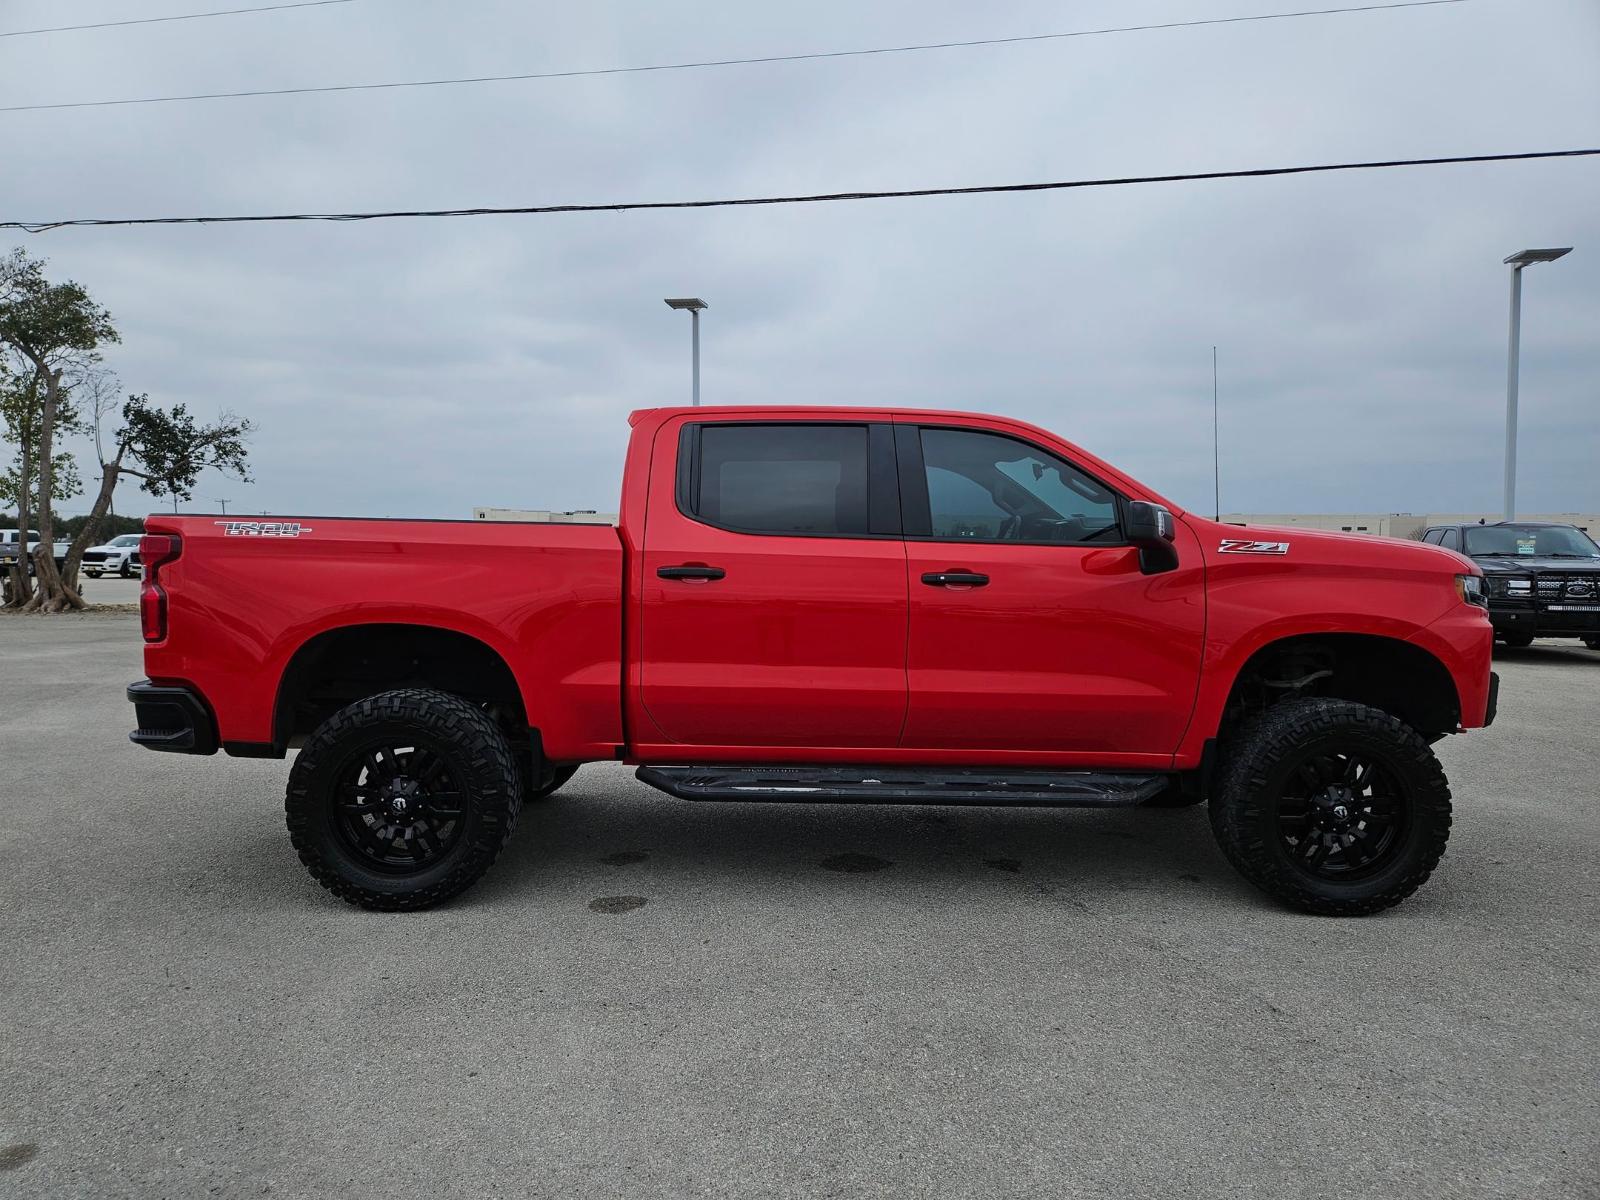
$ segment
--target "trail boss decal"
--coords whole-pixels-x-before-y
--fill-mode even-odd
[[[1290,543],[1285,541],[1266,541],[1242,539],[1223,539],[1219,546],[1219,553],[1238,554],[1259,554],[1284,555],[1288,553]]]
[[[309,534],[315,531],[310,527],[306,527],[297,521],[215,521],[215,525],[223,527],[227,536],[240,536],[286,538],[297,538],[303,533]]]

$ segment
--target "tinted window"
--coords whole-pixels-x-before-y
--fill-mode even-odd
[[[1012,438],[968,430],[923,429],[920,436],[929,495],[932,536],[937,538],[1065,544],[1120,541],[1115,494],[1051,453]]]
[[[1460,550],[1460,543],[1459,530],[1452,528],[1444,530],[1440,543],[1445,548],[1456,550]]]
[[[1431,544],[1439,544],[1443,535],[1443,530],[1439,529],[1429,529],[1424,535],[1422,539],[1425,542]]]
[[[868,429],[862,425],[782,424],[764,423],[756,426],[708,425],[701,427],[698,479],[690,500],[694,513],[712,523],[754,532],[859,535],[868,534]]]

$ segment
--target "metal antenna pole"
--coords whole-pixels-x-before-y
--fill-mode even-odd
[[[1220,521],[1220,454],[1218,428],[1218,399],[1217,348],[1213,345],[1213,438],[1214,460],[1214,519]]]

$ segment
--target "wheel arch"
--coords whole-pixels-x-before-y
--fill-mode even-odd
[[[340,707],[378,693],[405,688],[435,688],[486,706],[507,729],[521,733],[529,727],[529,711],[517,678],[504,653],[479,636],[444,626],[412,622],[367,620],[326,628],[304,639],[288,658],[279,677],[273,708],[273,745],[280,752],[305,736]]]
[[[1429,739],[1455,732],[1461,725],[1462,707],[1455,681],[1445,663],[1428,650],[1402,638],[1370,633],[1312,632],[1277,637],[1257,647],[1233,674],[1214,734],[1221,740],[1245,717],[1289,697],[1323,697],[1354,701],[1392,714]]]

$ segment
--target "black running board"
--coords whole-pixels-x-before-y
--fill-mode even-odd
[[[1137,805],[1159,793],[1170,779],[1166,774],[1081,771],[949,769],[785,766],[640,766],[637,771],[638,779],[680,799],[707,801],[1026,806],[1112,807]]]

